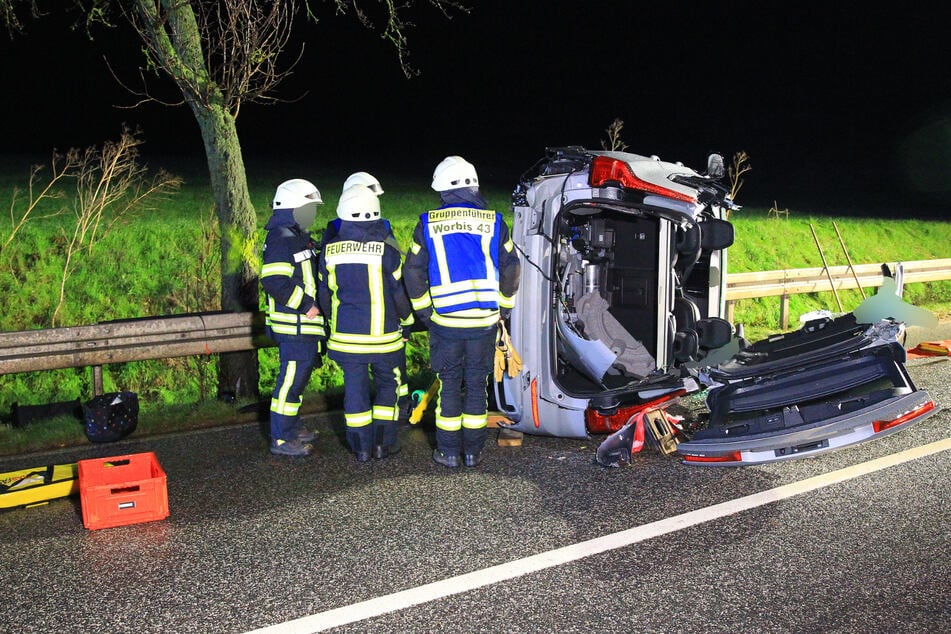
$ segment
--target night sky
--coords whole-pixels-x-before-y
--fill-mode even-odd
[[[951,40],[943,17],[909,5],[872,9],[865,5],[804,7],[799,3],[741,2],[705,3],[577,2],[471,2],[472,12],[449,20],[425,5],[409,15],[416,25],[409,33],[410,59],[421,75],[406,80],[390,46],[349,18],[325,12],[319,25],[301,23],[285,56],[289,63],[306,38],[303,60],[277,94],[295,103],[243,107],[238,128],[252,180],[273,165],[298,166],[321,187],[320,165],[345,173],[361,169],[428,182],[435,164],[447,154],[461,154],[476,164],[484,183],[506,189],[551,146],[575,144],[598,149],[613,118],[621,119],[628,150],[702,168],[709,151],[731,156],[745,150],[752,166],[738,197],[739,204],[817,212],[855,210],[900,215],[951,212]],[[67,29],[64,19],[29,21],[27,35],[0,38],[0,66],[4,77],[2,154],[27,154],[45,160],[53,148],[84,147],[117,137],[123,121],[142,130],[144,156],[156,165],[166,156],[203,157],[197,125],[188,110],[149,104],[131,111],[115,107],[136,101],[112,78],[103,55],[128,84],[137,81],[138,45],[126,27],[97,31],[95,42]],[[149,85],[172,100],[176,93],[154,76]]]

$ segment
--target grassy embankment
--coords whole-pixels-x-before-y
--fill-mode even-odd
[[[87,325],[118,319],[176,314],[218,309],[218,234],[210,192],[200,177],[159,203],[154,210],[129,213],[89,248],[73,255],[76,268],[66,280],[64,300],[57,315],[57,326]],[[792,210],[787,217],[770,216],[766,209],[743,208],[732,215],[737,239],[729,254],[730,272],[756,271],[823,266],[810,229],[814,225],[829,265],[847,264],[832,223],[836,222],[854,264],[945,258],[951,239],[951,223],[910,219],[836,218],[821,215],[822,210]],[[59,301],[65,249],[75,219],[69,210],[52,215],[70,201],[68,197],[40,206],[0,253],[0,294],[4,301],[0,322],[1,331],[48,328]],[[215,359],[203,357],[117,364],[103,368],[105,391],[129,390],[138,393],[141,406],[138,435],[252,419],[254,414],[240,416],[232,405],[216,402]],[[75,418],[33,422],[20,429],[9,424],[12,404],[31,405],[88,399],[92,395],[90,369],[70,369],[0,376],[0,455],[88,442]],[[401,182],[380,173],[386,192],[381,201],[400,244],[408,245],[417,214],[435,203],[427,181]],[[752,340],[779,330],[779,299],[774,297],[739,301],[733,321],[744,324],[746,336]],[[905,299],[946,316],[951,308],[951,282],[905,285]],[[329,360],[313,375],[305,405],[322,402],[322,394],[339,395],[341,374]],[[259,240],[263,240],[274,185],[285,176],[259,175],[252,183],[252,200],[258,212]],[[429,382],[425,334],[414,334],[409,351],[409,372],[415,389]],[[799,315],[818,309],[838,310],[833,294],[795,295],[791,300],[791,327],[795,328]],[[323,194],[325,204],[316,226],[333,217],[343,173],[314,179]],[[276,349],[259,350],[261,395],[269,395],[277,369]],[[0,175],[0,201],[11,202],[14,185],[26,196],[27,173]],[[509,191],[500,187],[485,190],[494,208],[508,211]],[[9,224],[0,225],[0,244],[5,244],[19,218],[21,205],[13,205]],[[838,293],[844,310],[852,310],[862,300],[858,290]]]

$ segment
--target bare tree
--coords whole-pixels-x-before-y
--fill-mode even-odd
[[[732,158],[732,163],[727,170],[727,174],[731,184],[731,189],[730,196],[734,202],[743,184],[743,175],[753,169],[749,162],[749,155],[744,151],[739,151],[734,154]]]
[[[76,258],[81,251],[90,252],[121,218],[131,212],[147,210],[150,201],[181,186],[181,179],[161,169],[149,178],[146,168],[138,163],[138,147],[143,142],[132,132],[125,128],[118,141],[107,141],[101,148],[89,147],[83,151],[73,148],[64,153],[54,152],[51,161],[51,177],[44,183],[39,182],[40,165],[31,167],[26,200],[21,200],[20,190],[14,189],[10,209],[10,230],[0,246],[0,257],[17,234],[31,219],[72,214],[74,222],[60,229],[63,235],[63,266],[60,277],[58,302],[50,318],[50,325],[56,327],[59,314],[65,300],[68,281],[76,266]],[[63,186],[71,182],[75,192],[68,198]],[[45,215],[36,217],[36,211],[42,207]],[[0,259],[0,264],[17,274]]]
[[[621,119],[615,118],[605,131],[609,137],[607,141],[601,140],[602,149],[614,151],[623,151],[627,149],[628,145],[621,139],[621,133],[624,124]]]
[[[407,78],[420,73],[409,61],[409,42],[406,33],[415,25],[403,16],[417,3],[413,0],[377,0],[382,9],[379,17],[376,21],[360,5],[367,6],[355,0],[332,0],[338,14],[347,14],[352,12],[364,27],[379,32],[382,38],[393,46],[397,53],[402,71]],[[427,2],[443,14],[447,19],[451,19],[452,11],[468,13],[469,9],[466,5],[455,0],[427,0]],[[311,9],[310,2],[307,2],[307,15],[316,21],[316,17]]]
[[[145,46],[148,68],[172,78],[198,123],[203,140],[220,229],[221,249],[221,309],[241,312],[258,310],[258,277],[255,239],[256,217],[249,195],[246,172],[235,121],[243,103],[274,101],[273,91],[290,72],[295,62],[282,66],[278,59],[286,46],[300,5],[294,0],[73,0],[84,12],[87,23],[109,23],[113,11],[118,11],[132,26]],[[415,72],[408,62],[407,30],[413,26],[404,16],[417,3],[412,0],[377,0],[378,13],[371,15],[359,0],[324,0],[337,14],[352,14],[365,26],[379,31],[396,49],[403,72],[408,76]],[[257,397],[258,372],[256,351],[221,354],[219,372],[219,392],[229,392],[238,397]],[[38,12],[36,0],[0,0],[0,18],[12,32],[21,27],[13,5],[27,6],[35,16]],[[424,0],[448,17],[451,10],[468,10],[454,0]],[[304,0],[305,15],[316,23],[317,17],[311,2]],[[137,92],[143,100],[158,100],[146,89]]]
[[[177,189],[181,184],[181,179],[163,170],[148,178],[146,168],[137,162],[141,140],[131,131],[123,130],[119,140],[105,142],[101,148],[90,147],[83,151],[72,149],[66,153],[66,164],[72,166],[75,179],[75,193],[71,205],[74,218],[71,235],[66,236],[65,259],[60,280],[59,299],[51,318],[51,325],[55,328],[60,309],[65,301],[67,281],[75,269],[74,257],[81,251],[91,252],[96,244],[112,229],[116,222],[132,211],[148,210],[147,203],[164,193]]]
[[[58,189],[58,183],[73,174],[77,165],[78,157],[72,154],[64,155],[54,153],[51,162],[51,176],[45,183],[41,183],[37,178],[42,169],[39,165],[31,166],[25,201],[21,198],[21,192],[18,188],[13,189],[10,206],[10,229],[0,248],[0,257],[8,247],[18,233],[36,213],[37,209],[44,203],[63,197],[63,192]],[[54,211],[39,218],[53,216],[62,213],[63,209],[55,209]]]

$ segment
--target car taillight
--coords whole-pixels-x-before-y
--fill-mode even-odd
[[[740,451],[736,451],[724,455],[714,456],[683,455],[684,462],[710,463],[719,462],[740,462],[742,458]]]
[[[585,420],[587,431],[594,434],[613,433],[619,430],[636,414],[641,411],[658,408],[664,403],[674,400],[686,394],[686,390],[681,389],[661,396],[653,400],[636,405],[620,407],[612,414],[605,414],[591,407],[585,410]]]
[[[933,401],[928,401],[917,408],[908,412],[891,420],[883,421],[873,421],[873,429],[876,434],[880,432],[897,426],[914,419],[934,409],[935,406]]]
[[[593,159],[590,170],[589,183],[592,187],[602,187],[609,183],[617,183],[626,188],[635,189],[677,200],[693,203],[697,201],[695,197],[642,180],[633,173],[627,162],[605,156],[598,156]]]

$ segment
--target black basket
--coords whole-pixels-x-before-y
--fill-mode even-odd
[[[84,431],[89,440],[96,443],[117,441],[132,433],[136,429],[139,409],[137,394],[132,392],[114,392],[97,396],[86,403],[84,409],[85,416]]]

